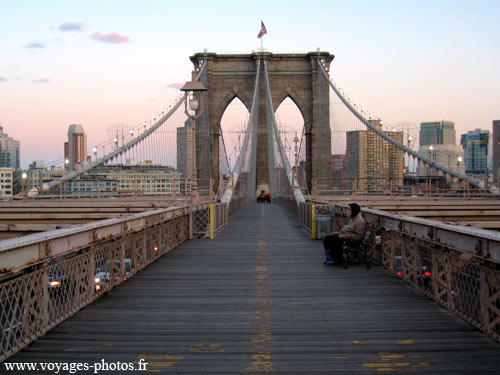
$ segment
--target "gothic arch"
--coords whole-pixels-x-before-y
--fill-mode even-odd
[[[197,128],[205,129],[205,134],[210,134],[210,139],[199,140],[198,149],[200,163],[198,166],[200,178],[212,178],[218,182],[219,125],[225,110],[235,97],[239,98],[250,112],[256,74],[257,60],[265,60],[268,68],[269,83],[275,111],[287,96],[296,104],[303,118],[306,129],[306,165],[307,179],[318,178],[328,180],[331,176],[330,166],[331,140],[329,121],[329,88],[328,81],[317,64],[322,61],[328,70],[334,56],[326,52],[317,51],[304,54],[274,54],[266,52],[257,52],[250,54],[230,54],[198,53],[190,58],[196,68],[202,60],[207,63],[207,67],[203,72],[201,80],[207,88],[205,112],[197,122]],[[259,88],[257,146],[257,185],[269,182],[268,161],[265,92],[262,75]]]

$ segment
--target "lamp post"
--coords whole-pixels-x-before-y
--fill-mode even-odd
[[[26,172],[22,172],[21,177],[21,184],[22,186],[21,197],[24,197],[24,187],[25,181],[27,177],[27,176]]]
[[[429,174],[430,176],[428,181],[430,181],[430,183],[429,187],[432,186],[432,174],[434,173],[434,169],[433,166],[430,166],[429,169]],[[428,148],[429,154],[429,158],[433,160],[431,161],[434,161],[433,153],[434,149],[433,145],[430,145]]]
[[[429,153],[429,157],[433,160],[431,161],[435,161],[434,158],[434,152],[433,154],[434,149],[433,145],[431,145],[428,147]],[[432,174],[434,169],[434,168],[432,166],[431,171]]]
[[[408,171],[411,172],[411,170],[412,162],[411,164],[412,159],[412,155],[409,154],[408,157]],[[410,135],[408,135],[407,142],[407,146],[410,150],[411,148],[411,143],[413,139]]]
[[[463,159],[462,156],[458,156],[457,159],[457,171],[460,172],[460,163],[463,163]]]
[[[69,168],[70,161],[69,159],[65,159],[64,163],[65,165],[65,169],[68,170]]]
[[[199,205],[199,196],[197,180],[196,153],[196,119],[200,117],[203,112],[203,92],[207,90],[204,86],[203,83],[196,80],[196,72],[192,70],[192,77],[191,81],[187,81],[183,87],[180,90],[184,92],[185,110],[185,114],[192,119],[192,141],[193,145],[192,156],[192,175],[191,198],[192,206]],[[189,103],[189,109],[195,113],[191,114],[188,109],[188,101]]]

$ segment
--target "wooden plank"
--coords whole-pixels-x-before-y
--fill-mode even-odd
[[[164,374],[250,374],[340,374],[392,372],[399,373],[438,374],[476,373],[497,375],[499,367],[500,345],[415,291],[400,279],[375,266],[368,270],[355,264],[347,270],[323,265],[324,253],[321,242],[312,240],[298,229],[296,218],[287,216],[286,209],[274,204],[253,204],[240,209],[230,219],[229,227],[213,240],[188,241],[139,273],[92,305],[80,311],[26,349],[11,358],[7,362],[35,361],[80,362],[134,362],[143,358],[150,363],[148,370]]]

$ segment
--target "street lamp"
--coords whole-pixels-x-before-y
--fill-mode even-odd
[[[191,194],[192,206],[198,205],[199,201],[199,196],[197,180],[196,148],[196,119],[202,115],[203,111],[203,92],[207,90],[204,86],[202,82],[196,80],[196,72],[192,70],[192,77],[191,81],[187,81],[183,87],[180,90],[184,92],[185,109],[185,114],[192,119],[192,140],[193,144],[192,166],[192,179]],[[189,109],[195,113],[191,114],[188,109],[188,101],[189,103]]]
[[[22,190],[21,193],[21,197],[24,197],[24,187],[25,181],[27,177],[27,176],[26,172],[22,172],[21,179]]]
[[[410,173],[411,171],[411,167],[412,155],[410,154],[408,154],[408,169]],[[411,135],[408,135],[407,142],[407,146],[410,150],[411,148],[411,143],[413,139]]]
[[[434,149],[433,145],[431,145],[428,147],[429,153],[429,158],[432,159],[433,163],[435,161],[433,153]],[[432,165],[431,165],[429,173],[431,177],[434,172],[434,169]],[[431,180],[432,182],[432,179]]]
[[[65,169],[68,169],[69,167],[70,161],[69,159],[65,159],[64,161],[65,167]]]

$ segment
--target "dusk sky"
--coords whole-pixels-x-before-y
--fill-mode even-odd
[[[121,123],[134,127],[155,114],[179,93],[174,85],[189,80],[192,67],[189,56],[205,49],[218,53],[248,53],[261,47],[257,36],[262,18],[267,28],[263,46],[270,52],[310,52],[320,48],[335,55],[331,70],[333,79],[359,103],[386,122],[448,120],[456,122],[457,135],[476,128],[491,130],[492,120],[500,119],[500,0],[423,0],[283,1],[220,1],[88,0],[84,1],[42,0],[2,1],[2,21],[0,25],[0,123],[8,134],[21,142],[21,163],[24,168],[33,160],[51,161],[62,158],[69,124],[78,123],[84,125],[90,147],[107,139],[106,128]]]

